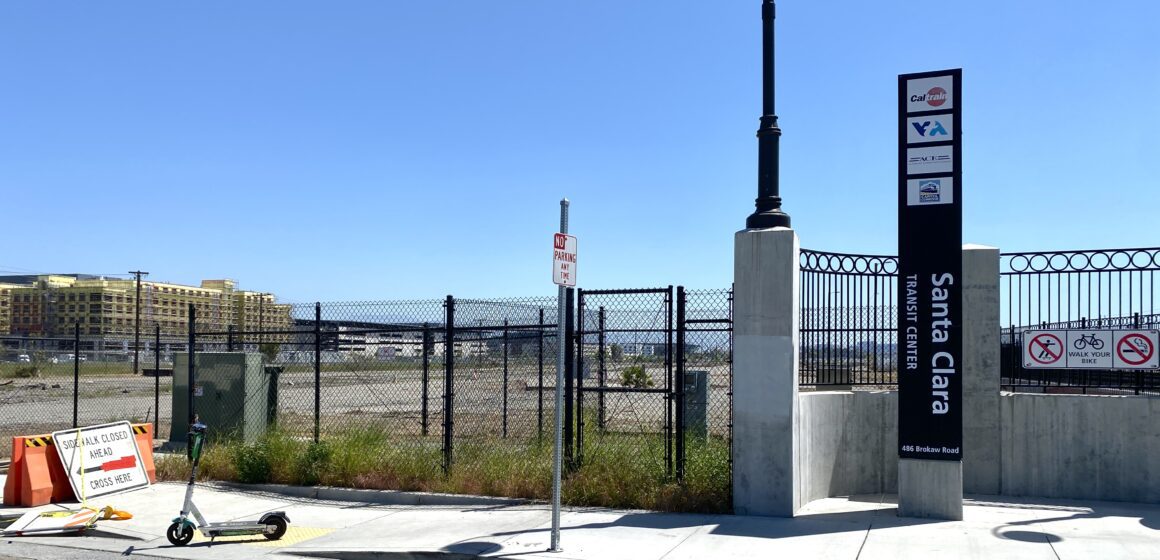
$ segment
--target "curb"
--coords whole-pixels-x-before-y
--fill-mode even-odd
[[[382,490],[329,487],[309,487],[274,484],[244,484],[229,482],[215,482],[218,486],[238,490],[270,493],[299,498],[406,506],[510,506],[531,504],[531,500],[482,496]]]

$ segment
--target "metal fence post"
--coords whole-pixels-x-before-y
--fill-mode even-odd
[[[666,476],[673,477],[673,439],[674,435],[673,416],[673,304],[673,286],[669,285],[665,296],[665,398],[666,418],[666,436],[665,440],[666,448],[665,454],[666,468]]]
[[[543,401],[544,379],[544,310],[541,306],[539,310],[538,351],[538,366],[537,409],[537,429],[538,439],[542,441],[543,429]]]
[[[235,350],[234,332],[235,328],[234,324],[227,325],[227,351],[232,352]]]
[[[80,323],[79,321],[74,324],[74,342],[73,395],[73,420],[72,427],[76,429],[79,425],[79,393],[80,341]]]
[[[605,429],[605,394],[604,389],[606,385],[606,338],[605,327],[606,315],[604,306],[600,306],[598,314],[598,383],[600,390],[598,393],[598,428],[602,433]]]
[[[503,345],[503,387],[502,410],[502,438],[508,438],[508,402],[509,372],[509,320],[505,319],[503,325],[502,341]]]
[[[575,288],[566,288],[564,321],[565,321],[564,338],[557,343],[563,344],[565,361],[564,368],[564,409],[563,432],[565,462],[569,470],[574,469],[574,408],[573,378],[574,374],[574,338],[575,334],[574,321],[574,302]]]
[[[684,286],[678,286],[676,305],[677,310],[676,327],[676,431],[676,481],[683,484],[685,465],[685,401],[684,397],[685,379],[685,341],[686,331],[685,327],[686,297]]]
[[[445,306],[445,346],[444,363],[445,371],[444,394],[444,414],[443,469],[445,474],[449,473],[453,459],[454,376],[455,360],[455,304],[453,296],[447,295]]]
[[[188,306],[188,361],[188,399],[189,421],[191,426],[196,422],[197,418],[195,408],[195,398],[196,372],[195,359],[196,355],[195,351],[196,335],[196,309],[194,304],[190,303]]]
[[[160,325],[155,323],[154,344],[154,353],[155,357],[154,364],[155,391],[154,408],[154,434],[159,433],[157,432],[160,420],[160,412],[159,408],[160,394]]]
[[[576,443],[574,468],[578,468],[583,462],[583,450],[585,425],[584,416],[584,379],[585,375],[584,362],[584,342],[586,313],[585,294],[583,289],[577,289],[577,314],[575,343],[576,347],[576,406],[575,410],[576,424]]]
[[[320,438],[321,402],[321,308],[320,302],[316,302],[315,307],[314,342],[314,443],[319,442]]]
[[[422,375],[421,418],[421,432],[422,436],[429,436],[429,378],[431,335],[429,323],[424,322],[423,326],[421,347],[422,355]]]

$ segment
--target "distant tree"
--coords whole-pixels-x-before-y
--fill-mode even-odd
[[[623,357],[623,348],[620,344],[614,343],[609,347],[612,361],[620,361]]]

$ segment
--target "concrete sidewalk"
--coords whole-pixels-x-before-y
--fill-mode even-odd
[[[567,509],[562,517],[562,553],[548,553],[550,509],[542,505],[513,505],[486,499],[472,505],[388,505],[368,500],[353,502],[294,497],[277,493],[199,486],[194,500],[211,521],[251,519],[268,510],[285,510],[292,521],[289,533],[280,542],[250,537],[219,539],[212,544],[199,536],[188,547],[171,547],[163,534],[180,507],[185,485],[162,484],[89,505],[100,507],[108,504],[135,514],[131,521],[102,521],[94,532],[82,537],[12,537],[0,541],[0,557],[48,557],[53,549],[63,558],[75,558],[79,548],[93,555],[231,559],[256,558],[273,554],[336,559],[387,558],[469,558],[473,557],[629,560],[732,558],[819,558],[904,560],[909,558],[1062,559],[1160,559],[1160,506],[1120,503],[976,497],[966,502],[964,522],[937,522],[897,517],[893,497],[880,495],[825,499],[810,504],[794,519],[620,511],[590,508]],[[414,552],[448,553],[407,555]]]

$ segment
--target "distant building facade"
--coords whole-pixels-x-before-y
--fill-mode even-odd
[[[63,337],[72,335],[77,324],[85,336],[133,336],[138,303],[135,279],[113,279],[84,275],[40,275],[19,277],[0,277],[0,334],[42,337]],[[191,304],[195,307],[198,332],[225,331],[231,327],[239,331],[286,330],[292,326],[290,305],[276,303],[274,294],[237,289],[233,280],[206,280],[196,286],[143,280],[141,284],[140,319],[142,332],[148,333],[158,324],[164,336],[188,335],[188,309]]]

